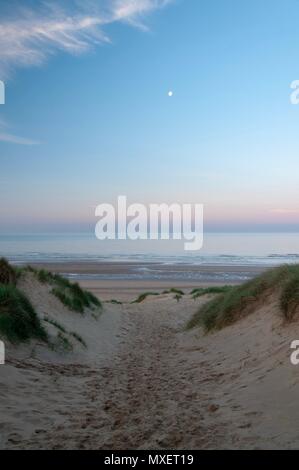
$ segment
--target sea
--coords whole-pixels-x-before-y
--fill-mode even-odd
[[[184,240],[109,240],[101,241],[96,238],[93,232],[87,233],[52,233],[0,234],[0,256],[6,257],[11,263],[19,265],[34,263],[81,262],[96,262],[133,264],[129,272],[90,274],[67,273],[69,278],[104,279],[153,279],[215,281],[220,282],[242,281],[252,277],[252,267],[272,267],[284,264],[299,263],[299,233],[205,233],[203,247],[198,251],[184,251]],[[202,273],[200,268],[204,266],[210,267],[209,272]]]

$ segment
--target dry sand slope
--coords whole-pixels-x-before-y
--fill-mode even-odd
[[[282,327],[275,300],[269,299],[268,305],[240,322],[217,333],[204,336],[200,330],[185,332],[183,326],[204,299],[194,301],[187,295],[178,303],[171,294],[150,297],[141,304],[105,305],[105,310],[99,320],[83,317],[73,322],[72,329],[79,329],[89,345],[88,350],[61,356],[48,351],[38,345],[33,351],[29,347],[9,350],[8,364],[0,368],[0,447],[22,449],[147,449],[268,448],[299,448],[299,368],[289,365],[290,341],[299,337],[299,326]],[[66,322],[75,315],[60,308],[60,320]],[[56,298],[42,307],[52,313]],[[33,295],[33,303],[40,308],[40,300]]]

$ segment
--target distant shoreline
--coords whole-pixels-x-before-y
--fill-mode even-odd
[[[201,265],[185,263],[179,263],[167,264],[163,262],[120,261],[120,262],[113,261],[109,262],[96,261],[92,262],[78,261],[72,261],[68,262],[31,262],[30,264],[38,269],[44,269],[62,274],[92,275],[106,276],[115,275],[122,275],[127,276],[138,273],[142,281],[143,271],[153,273],[159,272],[162,278],[167,279],[171,281],[174,273],[189,273],[195,276],[194,282],[199,280],[196,277],[199,273],[205,276],[212,274],[231,274],[240,275],[243,273],[253,276],[259,274],[269,268],[269,266],[263,265],[256,266],[240,265]],[[206,282],[210,282],[210,278],[208,277]]]
[[[141,262],[100,262],[63,262],[41,263],[31,263],[36,269],[44,269],[64,275],[70,279],[79,282],[82,287],[91,291],[104,300],[115,299],[125,301],[131,300],[142,292],[147,291],[161,292],[165,289],[173,287],[180,288],[187,292],[193,288],[229,284],[233,285],[242,283],[266,270],[268,266],[227,266],[223,265],[205,266],[186,264],[172,264]]]

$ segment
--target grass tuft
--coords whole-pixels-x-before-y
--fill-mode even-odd
[[[73,351],[73,348],[72,344],[69,340],[64,333],[60,332],[59,332],[57,336],[58,341],[59,345],[65,352],[69,352]]]
[[[109,303],[117,305],[122,305],[122,302],[115,299],[112,299],[106,302]]]
[[[160,294],[156,292],[146,292],[138,296],[135,300],[131,302],[132,304],[136,303],[140,303],[144,301],[148,296],[155,296]]]
[[[206,332],[223,328],[235,322],[239,319],[253,312],[258,302],[262,300],[271,292],[278,290],[280,297],[280,306],[285,320],[289,321],[294,318],[295,314],[299,309],[299,265],[285,265],[267,271],[253,279],[239,286],[235,286],[227,289],[202,306],[191,319],[187,325],[187,329],[202,325]]]
[[[286,321],[292,321],[299,309],[299,268],[297,274],[294,273],[290,278],[285,284],[282,289],[280,297],[280,306],[283,314]]]
[[[48,317],[44,317],[44,320],[45,322],[50,324],[55,327],[60,331],[63,333],[67,333],[67,332],[63,325],[62,325],[57,321]]]
[[[86,348],[87,348],[87,344],[86,343],[83,339],[79,334],[75,332],[71,332],[70,335],[72,336]]]
[[[57,321],[48,317],[44,317],[44,321],[52,325],[58,329],[63,335],[59,336],[60,343],[67,346],[67,347],[63,349],[69,349],[70,351],[70,344],[66,343],[65,339],[67,339],[67,335],[69,335],[76,339],[79,342],[86,348],[87,348],[87,344],[79,334],[75,332],[68,332],[63,325],[62,325]]]
[[[31,267],[27,267],[26,269],[34,274],[41,283],[53,286],[51,293],[56,296],[61,302],[71,310],[81,313],[84,313],[84,308],[101,308],[103,303],[93,294],[81,288],[78,283],[72,283],[67,279],[58,274],[54,274],[48,271],[41,269],[42,270],[37,270]]]
[[[0,284],[0,333],[10,341],[13,342],[18,342],[30,340],[32,338],[36,338],[45,341],[47,340],[47,336],[46,332],[42,326],[34,309],[27,297],[22,293],[13,285],[6,285]]]
[[[11,285],[16,285],[17,277],[16,271],[15,270],[9,263],[5,258],[0,258],[0,284],[8,285],[13,284]]]
[[[181,299],[182,297],[182,295],[178,294],[177,294],[174,296],[175,301],[176,299],[178,303]]]
[[[165,290],[161,293],[164,294],[168,294],[173,293],[181,296],[185,295],[184,291],[181,290],[176,288],[172,288],[168,290]]]
[[[215,286],[204,288],[199,288],[193,289],[190,293],[190,294],[194,300],[204,295],[209,294],[215,294],[224,293],[229,291],[234,287],[225,285],[226,286]]]

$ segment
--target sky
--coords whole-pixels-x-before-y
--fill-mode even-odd
[[[42,1],[0,0],[0,79],[6,83],[6,104],[0,106],[0,232],[45,231],[83,231],[95,226],[95,207],[101,203],[116,203],[117,195],[126,195],[130,203],[204,203],[205,230],[218,231],[299,231],[299,157],[298,147],[299,107],[290,103],[291,83],[299,77],[299,0],[293,0],[144,0],[88,0]]]

